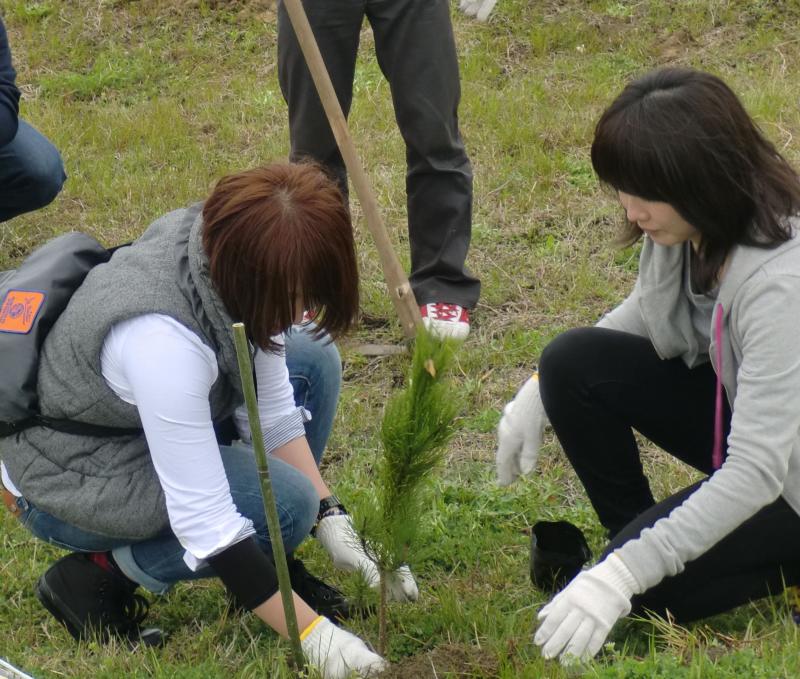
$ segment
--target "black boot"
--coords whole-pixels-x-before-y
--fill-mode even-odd
[[[288,564],[292,588],[312,609],[334,621],[339,620],[345,620],[355,615],[364,616],[371,612],[368,607],[356,607],[347,600],[342,592],[309,573],[299,559],[289,557]]]
[[[313,609],[318,613],[329,618],[334,623],[348,619],[354,616],[365,617],[374,613],[374,607],[366,605],[355,605],[349,601],[342,592],[308,572],[301,560],[288,555],[287,560],[292,590],[299,596]],[[248,610],[238,600],[235,596],[228,592],[229,609],[233,615],[242,614]]]
[[[92,561],[88,554],[73,553],[59,560],[40,577],[36,586],[36,596],[47,610],[64,625],[77,641],[95,637],[104,642],[111,637],[121,638],[133,645],[158,646],[163,645],[165,638],[159,629],[141,629],[140,624],[148,612],[149,604],[142,595],[135,593],[137,585],[120,574],[105,569]]]

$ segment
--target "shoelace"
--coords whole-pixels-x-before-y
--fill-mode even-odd
[[[433,320],[443,320],[448,321],[456,319],[459,314],[459,305],[443,303],[429,304],[429,307],[433,312]]]
[[[134,593],[125,598],[123,605],[123,614],[128,620],[131,626],[138,627],[147,615],[149,611],[149,603],[145,597],[138,593]]]
[[[110,630],[118,634],[125,635],[138,631],[140,624],[149,613],[149,603],[143,595],[123,589],[107,580],[102,582],[99,589],[101,604],[107,607],[102,614]]]

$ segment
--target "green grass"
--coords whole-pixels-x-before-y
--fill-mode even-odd
[[[633,74],[664,64],[692,65],[722,75],[739,94],[766,133],[795,165],[800,165],[798,92],[800,88],[800,7],[795,0],[644,0],[501,0],[489,24],[479,24],[453,13],[462,73],[461,127],[475,170],[474,238],[468,262],[485,286],[469,339],[458,354],[454,374],[465,403],[443,472],[435,483],[414,564],[422,593],[417,605],[392,605],[389,656],[401,677],[566,677],[572,674],[540,658],[530,642],[536,611],[545,598],[528,579],[528,528],[538,519],[568,518],[585,530],[595,554],[603,548],[603,534],[583,491],[555,441],[548,437],[536,475],[504,490],[494,485],[494,430],[501,408],[531,371],[547,341],[568,327],[590,323],[624,297],[636,274],[637,248],[619,250],[612,244],[620,211],[594,180],[587,155],[593,127],[600,112]],[[50,137],[61,150],[70,177],[62,194],[47,208],[0,225],[0,269],[11,267],[35,245],[66,229],[83,229],[110,245],[134,238],[159,214],[203,197],[214,180],[225,172],[287,156],[286,110],[277,84],[275,15],[270,0],[91,0],[49,1],[1,0],[23,92],[22,115]],[[213,581],[179,585],[167,597],[153,598],[150,620],[173,635],[166,649],[148,653],[89,644],[79,647],[41,607],[31,592],[38,575],[61,553],[32,539],[7,513],[1,513],[0,540],[0,655],[42,677],[288,677],[285,647],[253,617],[228,615],[221,586]],[[582,672],[587,677],[800,677],[800,640],[780,596],[683,629],[660,621],[625,621],[613,631],[606,653]],[[393,384],[404,372],[409,357],[366,358],[351,348],[359,342],[400,342],[402,338],[359,207],[355,202],[364,325],[342,348],[346,381],[324,472],[345,502],[370,492],[381,412]],[[408,263],[404,184],[404,148],[394,122],[389,91],[375,60],[370,32],[364,31],[350,126],[402,261]],[[694,474],[647,444],[644,464],[659,498],[692,482]],[[301,554],[318,571],[352,593],[360,592],[357,579],[336,574],[319,546],[308,543]],[[371,619],[353,624],[356,631],[374,642],[378,623]]]

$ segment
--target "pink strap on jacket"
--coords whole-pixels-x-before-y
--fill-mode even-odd
[[[721,304],[716,305],[715,330],[716,358],[716,394],[715,411],[714,434],[714,444],[712,454],[712,466],[714,470],[720,469],[722,462],[723,414],[722,389],[722,383],[721,379],[722,371],[722,330],[723,308]]]

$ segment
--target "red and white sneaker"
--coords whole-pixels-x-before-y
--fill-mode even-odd
[[[465,340],[470,330],[469,315],[468,310],[459,305],[439,302],[420,305],[420,311],[424,326],[433,334],[442,339],[448,339]]]

